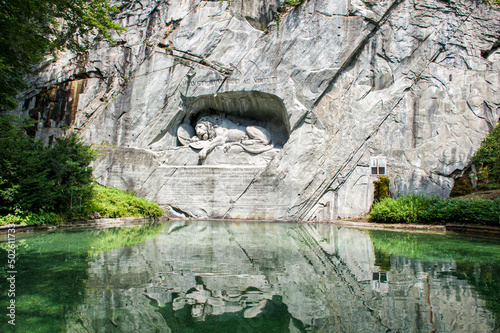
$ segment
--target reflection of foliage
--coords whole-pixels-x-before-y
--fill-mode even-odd
[[[385,253],[394,254],[410,258],[417,258],[423,260],[441,260],[452,259],[456,261],[472,261],[484,263],[489,263],[495,261],[500,261],[500,248],[498,245],[498,240],[481,239],[480,243],[469,238],[454,234],[448,234],[444,235],[440,234],[420,233],[404,233],[389,231],[373,230],[369,232],[375,249]]]
[[[129,246],[137,243],[141,243],[152,237],[156,236],[163,228],[164,226],[160,224],[153,224],[155,225],[133,228],[115,228],[107,230],[101,230],[97,231],[96,239],[93,240],[92,244],[91,253],[95,253],[112,250],[120,247]]]
[[[65,332],[65,318],[66,312],[70,311],[83,302],[85,286],[85,282],[88,277],[87,268],[87,256],[82,254],[78,255],[58,253],[57,254],[47,253],[35,255],[20,253],[17,260],[16,289],[16,332]],[[0,300],[1,306],[4,310],[8,300],[3,294]],[[9,332],[6,322],[2,321],[0,328],[3,332]],[[2,290],[6,290],[7,285],[3,285],[6,279],[2,275]],[[36,274],[33,273],[36,266]]]
[[[73,230],[57,232],[39,233],[32,235],[26,235],[26,238],[16,240],[16,245],[20,250],[38,254],[53,253],[66,253],[72,255],[86,255],[115,249],[121,247],[143,242],[152,237],[156,236],[164,227],[161,223],[143,226],[124,228],[94,229],[84,230]],[[0,249],[7,250],[8,243],[0,244]]]
[[[390,254],[384,252],[379,249],[375,248],[375,266],[378,266],[382,272],[385,272],[390,271],[391,267],[391,258]]]
[[[500,323],[500,263],[496,262],[492,262],[491,264],[483,263],[478,263],[470,261],[457,262],[457,271],[463,274],[468,281],[472,284],[479,293],[485,302],[488,309],[494,313],[496,317],[496,327],[499,327]]]
[[[410,233],[403,233],[388,231],[373,230],[369,232],[377,257],[381,255],[383,260],[392,255],[424,261],[436,261],[440,262],[453,260],[457,266],[456,276],[463,279],[467,279],[476,289],[485,301],[488,308],[500,319],[500,248],[498,239],[474,239],[454,234],[449,235]]]
[[[84,301],[86,287],[85,282],[88,278],[88,262],[92,254],[142,242],[158,234],[162,229],[164,225],[157,224],[149,226],[95,230],[87,230],[30,234],[16,239],[16,316],[16,332],[66,332],[66,316]],[[0,290],[8,290],[7,274],[4,270],[0,275]],[[0,260],[7,263],[7,244],[1,244],[0,249]],[[0,297],[0,307],[5,309],[9,301],[5,292]],[[10,326],[4,319],[0,324],[0,331],[8,333]]]

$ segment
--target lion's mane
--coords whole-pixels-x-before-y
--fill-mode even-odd
[[[220,125],[222,119],[218,116],[205,116],[200,118],[197,122],[198,125],[200,123],[206,126],[208,134],[208,140],[213,140],[216,136],[215,128]]]

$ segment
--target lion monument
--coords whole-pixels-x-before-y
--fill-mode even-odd
[[[275,148],[271,141],[271,135],[265,128],[258,126],[242,126],[224,117],[217,115],[201,117],[197,122],[194,129],[187,123],[182,124],[177,131],[177,136],[180,143],[184,146],[189,146],[196,150],[200,150],[199,155],[200,160],[204,161],[208,155],[218,146],[224,146],[226,152],[232,144],[239,146],[247,152],[254,154],[259,154]]]

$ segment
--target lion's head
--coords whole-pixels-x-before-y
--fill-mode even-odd
[[[215,127],[219,125],[220,121],[220,117],[216,116],[205,116],[200,118],[197,122],[195,127],[195,131],[197,136],[200,140],[211,140],[215,138],[216,136]]]

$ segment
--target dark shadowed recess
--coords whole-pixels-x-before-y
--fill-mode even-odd
[[[248,126],[252,125],[264,127],[272,134],[275,145],[281,146],[288,140],[290,133],[290,126],[287,113],[282,100],[274,95],[257,91],[235,91],[215,94],[203,95],[195,97],[183,97],[183,113],[175,120],[174,129],[183,123],[188,122],[194,127],[198,119],[204,116],[217,114],[218,115],[224,116],[237,123]]]

